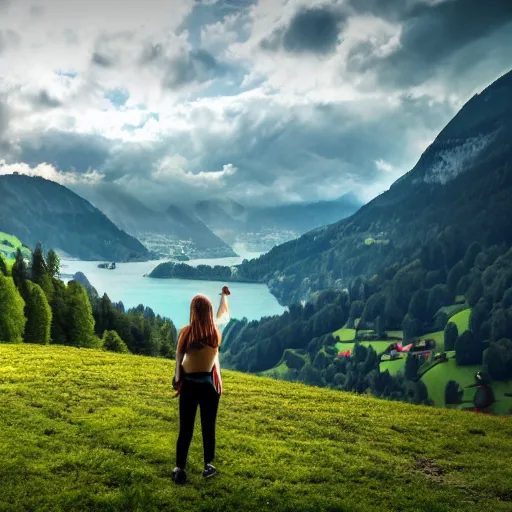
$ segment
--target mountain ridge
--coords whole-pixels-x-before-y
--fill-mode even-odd
[[[512,215],[512,202],[508,199],[512,192],[512,149],[510,143],[512,132],[511,100],[512,94],[512,72],[509,72],[467,103],[462,116],[456,115],[423,154],[413,169],[399,179],[385,192],[363,206],[351,216],[334,224],[316,229],[297,239],[276,247],[256,260],[242,264],[240,270],[241,274],[266,282],[281,303],[288,304],[308,299],[312,293],[328,287],[343,288],[359,275],[370,276],[380,268],[407,260],[427,239],[437,236],[462,244],[478,241],[486,245],[497,243],[512,244],[512,233],[503,226]],[[448,158],[444,151],[451,151],[460,171],[442,182],[425,180],[431,170]],[[460,148],[476,137],[487,137],[486,144],[459,160]],[[469,132],[459,120],[472,117],[470,112],[475,112],[476,121]],[[497,104],[486,110],[482,105],[486,98],[494,97]],[[509,100],[503,105],[500,99],[504,95]],[[376,240],[381,243],[366,244],[367,240]],[[464,134],[456,139],[445,139]]]
[[[138,240],[119,229],[110,221],[106,215],[67,187],[43,178],[12,174],[0,176],[0,230],[15,235],[29,245],[34,246],[40,241],[46,247],[62,251],[68,255],[86,260],[139,261],[147,261],[152,255]]]
[[[199,219],[177,206],[169,205],[165,211],[161,212],[152,209],[142,202],[133,194],[123,190],[112,183],[104,183],[91,186],[84,186],[76,187],[76,191],[86,197],[101,210],[106,212],[109,217],[117,226],[146,243],[146,245],[163,257],[168,256],[173,252],[180,252],[183,248],[192,257],[229,257],[237,255],[228,244],[214,233]]]

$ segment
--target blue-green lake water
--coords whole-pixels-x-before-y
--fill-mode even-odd
[[[190,302],[194,295],[202,293],[211,299],[215,310],[219,303],[219,294],[223,285],[228,284],[232,293],[229,299],[229,304],[232,318],[247,318],[251,320],[273,315],[280,314],[285,310],[263,284],[231,283],[174,279],[153,279],[145,277],[159,262],[119,263],[116,270],[97,269],[98,262],[71,260],[61,260],[61,270],[62,274],[73,274],[79,271],[83,272],[99,294],[107,293],[113,302],[122,301],[127,309],[142,304],[151,307],[155,313],[171,318],[178,328],[188,323]],[[241,257],[206,260],[193,260],[187,263],[195,266],[199,264],[218,265],[234,265],[240,263],[244,257],[249,259],[258,255],[254,253],[244,253],[236,248]]]

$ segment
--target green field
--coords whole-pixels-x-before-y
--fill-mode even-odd
[[[333,337],[338,339],[342,342],[346,342],[353,341],[355,338],[355,333],[356,333],[355,329],[343,328],[341,328],[333,333]]]
[[[171,481],[178,421],[178,404],[171,388],[173,361],[67,347],[23,345],[0,345],[0,510],[9,511],[233,511],[429,511],[511,511],[512,452],[511,419],[385,401],[233,372],[224,372],[224,389],[219,412],[216,464],[220,474],[208,481],[201,479],[202,453],[199,429],[195,431],[188,468],[189,484],[176,488]]]
[[[434,340],[436,343],[436,352],[442,352],[444,349],[444,331],[439,331],[437,332],[425,334],[421,336],[421,339],[426,339],[424,340],[430,339]]]
[[[380,362],[379,366],[380,372],[385,372],[387,369],[391,375],[396,375],[400,372],[404,372],[406,359],[407,358],[403,357],[398,359]]]
[[[367,347],[372,346],[378,354],[382,352],[393,342],[389,341],[381,340],[377,340],[375,341],[362,341],[358,343],[363,346]],[[338,342],[334,345],[337,351],[353,350],[355,342]]]
[[[287,374],[290,370],[287,365],[284,361],[282,363],[275,367],[268,370],[266,370],[260,373],[260,375],[265,376],[276,376],[282,378]]]
[[[30,258],[31,253],[29,249],[25,248],[20,240],[16,237],[0,231],[0,254],[6,259],[8,263],[13,260],[17,248],[21,249],[23,254],[26,258]],[[5,241],[13,245],[4,244]]]
[[[469,330],[469,321],[471,312],[471,308],[468,308],[461,311],[450,317],[449,321],[455,323],[457,327],[459,335],[460,335],[467,330]]]
[[[427,387],[429,396],[434,401],[437,406],[444,407],[444,394],[446,385],[449,380],[455,380],[463,388],[475,383],[475,373],[482,368],[478,365],[474,366],[457,366],[454,357],[446,362],[438,364],[423,375],[422,379]]]

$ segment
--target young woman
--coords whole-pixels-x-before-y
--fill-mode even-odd
[[[221,342],[221,334],[214,321],[212,304],[206,296],[198,295],[192,299],[190,310],[190,324],[181,329],[178,340],[176,362],[176,371],[173,385],[179,394],[180,430],[177,443],[176,466],[172,473],[173,479],[177,484],[184,484],[186,480],[185,466],[193,432],[196,413],[199,405],[203,440],[204,462],[203,478],[212,477],[216,472],[216,468],[212,465],[215,449],[215,427],[220,395],[222,391],[218,353]],[[229,290],[224,286],[217,316],[225,318],[229,313],[225,296],[229,294]]]

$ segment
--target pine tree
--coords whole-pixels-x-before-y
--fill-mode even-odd
[[[14,282],[16,287],[20,289],[27,277],[27,270],[25,261],[22,253],[19,247],[16,252],[15,261],[12,268],[11,273]]]
[[[446,385],[445,390],[445,405],[454,404],[460,403],[462,396],[462,392],[458,383],[453,380],[449,380]]]
[[[23,336],[26,320],[24,313],[24,309],[25,303],[14,283],[13,278],[7,277],[0,273],[0,341],[16,343],[21,343],[23,340]]]
[[[420,365],[418,358],[409,354],[407,357],[405,365],[405,377],[409,380],[416,380],[418,376],[418,372]]]
[[[42,289],[49,303],[53,300],[53,296],[55,292],[55,290],[53,280],[49,273],[45,273],[41,278],[39,284],[38,282],[39,285]]]
[[[97,347],[99,343],[98,339],[94,333],[94,319],[92,313],[92,308],[87,295],[85,288],[76,281],[72,281],[68,284],[67,293],[68,323],[69,331],[68,344],[80,347]]]
[[[446,326],[444,330],[444,347],[445,351],[455,350],[455,344],[457,340],[458,336],[458,329],[456,324],[450,321]]]
[[[39,284],[43,275],[47,274],[47,267],[43,252],[42,247],[39,242],[32,254],[31,273],[31,279],[33,283]]]
[[[45,294],[40,286],[27,280],[24,287],[25,291],[25,315],[27,319],[25,330],[24,340],[29,343],[50,344],[52,314],[51,309],[49,305]]]
[[[457,365],[476,365],[482,363],[482,357],[484,346],[473,334],[471,331],[466,331],[458,337],[455,345],[456,357],[456,361]]]
[[[56,277],[60,275],[60,259],[56,252],[52,249],[50,249],[47,254],[47,259],[46,257],[47,265],[47,270],[52,278]]]
[[[53,278],[52,283],[54,292],[50,304],[52,311],[51,340],[55,344],[68,344],[69,334],[68,308],[67,297],[67,288],[64,282]]]

